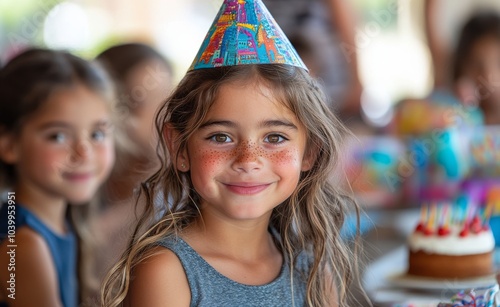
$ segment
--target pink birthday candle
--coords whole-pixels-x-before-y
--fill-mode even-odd
[[[469,231],[469,217],[471,209],[469,208],[471,207],[469,203],[468,203],[464,213],[462,225],[462,229],[459,235],[462,237],[464,237],[468,235]]]
[[[438,235],[441,236],[445,236],[449,234],[450,233],[449,224],[448,209],[448,205],[446,204],[442,204],[440,207],[440,226],[438,230]]]
[[[445,227],[446,219],[447,208],[443,203],[439,208],[439,212],[440,226]]]

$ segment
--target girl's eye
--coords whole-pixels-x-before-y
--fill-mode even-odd
[[[277,134],[271,134],[266,137],[266,141],[273,144],[278,144],[283,142],[287,139],[282,136]]]
[[[210,140],[211,140],[217,143],[227,143],[232,141],[230,137],[224,134],[216,134],[212,136],[211,135]]]
[[[49,135],[49,140],[55,142],[55,143],[59,143],[61,144],[66,142],[67,138],[67,137],[64,133],[60,132],[56,132]]]
[[[92,133],[91,137],[93,141],[97,141],[100,142],[104,140],[106,136],[106,134],[105,132],[101,130],[97,130]]]

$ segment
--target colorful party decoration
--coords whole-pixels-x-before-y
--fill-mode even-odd
[[[189,70],[227,66],[251,64],[287,64],[308,70],[288,39],[264,5],[260,0],[224,0],[222,5],[199,50]]]

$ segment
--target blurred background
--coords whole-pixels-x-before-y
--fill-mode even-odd
[[[416,127],[431,113],[443,120],[450,108],[441,107],[449,102],[450,97],[434,96],[437,86],[435,69],[437,63],[433,59],[425,29],[426,19],[425,0],[343,0],[351,4],[354,23],[354,44],[343,45],[340,49],[346,59],[354,53],[357,57],[357,71],[362,88],[360,95],[362,121],[371,133],[356,130],[358,138],[351,145],[352,161],[346,161],[347,172],[354,191],[366,213],[360,220],[366,243],[366,263],[370,264],[362,281],[370,297],[381,306],[391,306],[389,302],[404,302],[410,296],[419,302],[435,301],[444,298],[442,293],[430,298],[424,294],[398,290],[391,293],[381,281],[390,267],[405,265],[405,237],[412,232],[419,218],[419,198],[404,189],[414,192],[416,185],[434,184],[426,172],[437,164],[413,165],[411,169],[405,170],[407,149],[420,151],[419,142],[400,137],[420,133],[422,140],[429,140],[429,133],[447,127],[436,121],[429,123],[424,132]],[[188,69],[223,0],[149,0],[135,1],[101,0],[0,0],[0,66],[28,46],[40,46],[58,49],[66,49],[86,59],[92,59],[111,46],[129,42],[141,42],[152,46],[171,61],[174,71],[174,81],[179,81]],[[432,31],[435,41],[451,50],[456,46],[461,27],[473,12],[481,8],[500,12],[500,0],[428,0],[435,3]],[[463,140],[462,130],[451,130],[447,144],[431,139],[440,147],[425,155],[430,160],[440,160],[437,154],[447,150],[460,162],[459,166],[439,165],[442,169],[455,171],[456,175],[446,177],[444,183],[456,183],[467,178],[463,165],[468,165],[469,149],[457,145]],[[446,101],[416,116],[417,107],[405,105],[411,117],[395,120],[396,106],[401,101],[427,98],[414,104],[420,108],[441,101]],[[479,136],[478,144],[494,144],[493,150],[500,153],[500,130],[497,126],[492,132],[472,130],[470,136]],[[482,164],[482,169],[491,169],[492,165],[500,165],[500,154]],[[394,121],[401,132],[387,133]],[[498,234],[496,246],[500,246],[500,226],[496,226]],[[500,169],[495,168],[495,173],[490,177],[499,178]],[[497,78],[493,88],[487,88],[494,92],[499,83]],[[418,200],[410,206],[406,199]],[[496,213],[500,218],[500,201]],[[491,152],[489,147],[478,152]],[[500,264],[500,249],[498,255],[496,262]],[[410,126],[414,131],[403,130]],[[407,199],[400,196],[407,192]],[[451,112],[462,112],[460,108]]]
[[[111,45],[127,41],[139,41],[152,44],[174,63],[177,80],[183,75],[197,51],[222,1],[218,0],[146,0],[142,1],[94,0],[0,0],[0,61],[5,62],[26,45],[38,45],[54,48],[69,49],[80,56],[91,58]],[[432,88],[431,62],[423,30],[423,0],[352,0],[357,21],[356,30],[356,49],[359,65],[359,76],[364,88],[363,109],[376,125],[388,124],[391,104],[405,97],[425,96]],[[457,35],[457,30],[472,8],[482,5],[500,8],[500,2],[494,0],[464,1],[443,0],[438,4],[447,7],[439,10],[441,16],[438,21],[437,34],[446,42],[452,45]]]

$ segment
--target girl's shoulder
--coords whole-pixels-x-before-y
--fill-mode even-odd
[[[190,290],[186,276],[182,265],[179,259],[175,253],[169,249],[162,246],[156,246],[147,252],[132,271],[130,290],[126,299],[128,304],[132,306],[138,305],[153,306],[187,306],[190,302]]]
[[[11,270],[16,272],[17,276],[23,269],[33,269],[35,273],[38,269],[38,266],[46,271],[55,277],[55,272],[50,248],[44,238],[39,233],[27,226],[24,226],[16,229],[15,237],[11,237],[12,241],[8,239],[4,240],[0,245],[0,259],[5,257],[7,261],[1,263],[9,263],[15,261]],[[36,254],[36,258],[32,256]]]
[[[58,296],[58,286],[56,270],[54,264],[49,246],[41,235],[29,227],[26,226],[16,229],[15,241],[4,240],[0,245],[0,263],[6,263],[7,265],[0,268],[0,278],[3,280],[9,280],[13,278],[15,286],[16,300],[21,305],[36,305],[59,306],[60,302],[57,301]],[[5,293],[3,288],[0,298],[4,298],[11,293]]]

